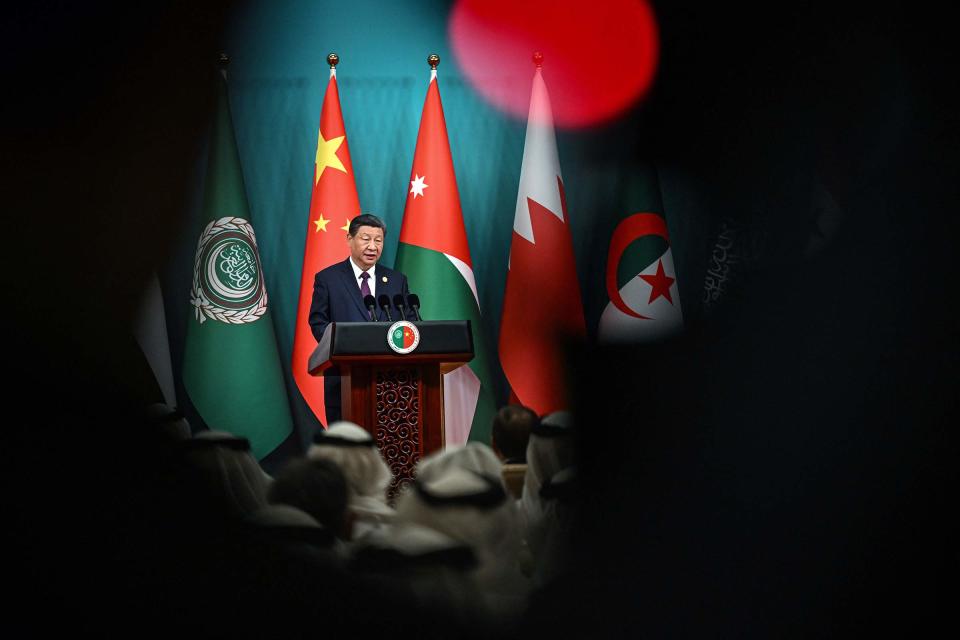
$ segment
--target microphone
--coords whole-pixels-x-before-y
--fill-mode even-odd
[[[390,299],[386,294],[382,294],[376,299],[380,307],[385,313],[387,317],[387,321],[392,321],[392,317],[390,311]]]
[[[401,319],[406,319],[405,306],[404,300],[402,294],[395,294],[393,298],[393,305],[400,311]]]
[[[417,294],[409,294],[407,301],[408,305],[412,310],[414,314],[417,321],[422,321],[422,319],[419,312],[420,302],[419,298]]]
[[[371,295],[366,295],[363,300],[364,304],[368,311],[371,321],[375,321],[376,307],[376,302],[375,298]]]

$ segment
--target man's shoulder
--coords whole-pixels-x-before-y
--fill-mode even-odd
[[[322,279],[337,274],[342,273],[346,270],[349,270],[349,266],[347,262],[349,258],[346,260],[335,263],[317,272],[316,277]]]
[[[400,277],[406,277],[403,273],[395,269],[388,268],[379,264],[378,263],[376,267],[378,276],[383,276],[399,278]]]

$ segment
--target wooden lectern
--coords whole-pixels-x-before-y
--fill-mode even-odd
[[[412,479],[414,469],[420,457],[443,447],[444,440],[442,375],[472,360],[474,353],[470,321],[424,321],[413,323],[420,333],[419,345],[409,354],[398,354],[388,346],[389,322],[337,322],[329,324],[308,363],[309,374],[318,376],[331,367],[339,367],[341,380],[342,417],[369,430],[395,476],[389,494],[394,494],[399,485]]]

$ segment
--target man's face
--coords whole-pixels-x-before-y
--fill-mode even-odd
[[[376,264],[381,254],[383,246],[383,230],[376,227],[360,226],[357,230],[355,235],[347,237],[353,261],[365,271]]]

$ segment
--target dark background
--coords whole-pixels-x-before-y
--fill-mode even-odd
[[[645,111],[641,148],[667,170],[680,167],[708,203],[688,237],[701,238],[704,264],[721,220],[731,220],[761,239],[726,303],[710,313],[689,313],[685,336],[667,344],[612,351],[574,347],[584,489],[589,493],[568,578],[538,596],[528,622],[562,631],[581,624],[601,635],[794,636],[923,632],[951,620],[958,560],[950,516],[956,505],[956,358],[953,244],[956,228],[956,104],[951,88],[956,59],[945,18],[913,3],[874,4],[858,10],[807,4],[787,10],[744,5],[683,8],[657,3],[662,40],[660,79]],[[3,624],[122,630],[127,613],[161,627],[186,628],[188,618],[286,621],[314,629],[386,622],[364,610],[343,610],[317,580],[236,567],[252,558],[189,498],[190,486],[143,423],[140,409],[151,393],[149,374],[126,331],[140,287],[178,234],[170,215],[190,199],[195,161],[212,104],[209,61],[232,13],[215,5],[137,8],[44,4],[10,10],[4,17],[4,160],[7,417],[4,437],[9,573],[15,613]],[[816,218],[808,184],[819,175],[844,213],[841,224],[812,260],[805,253]],[[582,147],[599,153],[612,140],[601,136]],[[265,575],[291,590],[267,593]],[[342,589],[373,606],[367,590]]]

